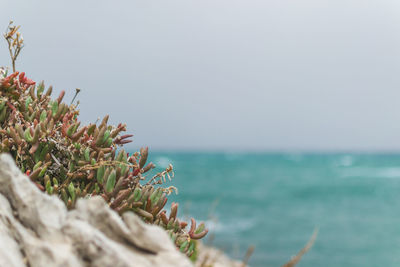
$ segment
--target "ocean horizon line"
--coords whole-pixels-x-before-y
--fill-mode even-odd
[[[371,154],[376,155],[400,155],[400,150],[383,150],[376,149],[366,150],[358,149],[350,150],[345,150],[337,149],[339,150],[323,149],[319,150],[315,149],[306,149],[302,150],[292,149],[294,150],[288,149],[220,149],[206,148],[202,149],[198,148],[160,148],[148,146],[150,150],[154,153],[158,153],[189,154],[193,153],[200,154],[250,154],[291,155],[344,155],[348,154],[357,155],[367,155]],[[134,147],[126,147],[126,151],[135,151],[140,149],[140,146]]]

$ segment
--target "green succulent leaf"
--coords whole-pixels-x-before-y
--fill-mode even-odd
[[[44,122],[45,121],[47,117],[47,113],[46,110],[43,110],[40,115],[40,122]]]
[[[46,190],[48,194],[52,194],[53,193],[53,189],[51,185],[50,181],[47,181],[46,186]]]
[[[37,87],[37,97],[40,97],[44,90],[44,83],[42,80],[42,83],[41,81]]]
[[[33,169],[34,170],[35,170],[41,166],[42,165],[42,161],[37,162],[34,166]]]
[[[47,144],[46,143],[40,153],[39,158],[39,160],[43,161],[49,150],[49,145]]]
[[[112,144],[113,140],[110,136],[105,143],[106,148],[107,147],[110,147]]]
[[[110,136],[110,131],[108,130],[106,130],[103,137],[101,144],[105,143],[108,139]]]
[[[4,109],[6,102],[5,100],[1,100],[0,103],[0,111],[2,111]]]
[[[53,117],[57,114],[58,108],[58,102],[56,101],[52,101],[51,104],[51,108]]]
[[[184,241],[180,247],[180,251],[183,252],[184,252],[186,248],[189,244],[189,241],[185,240],[187,241]]]
[[[100,188],[98,184],[95,184],[95,189],[96,193],[100,193]]]
[[[90,161],[90,151],[89,147],[87,147],[84,152],[84,157],[86,161]]]
[[[29,95],[25,101],[25,109],[28,110],[29,105],[34,101],[32,99]]]
[[[68,185],[68,190],[69,194],[71,197],[72,202],[76,201],[75,200],[76,195],[75,192],[75,188],[72,182]]]
[[[75,148],[78,150],[80,150],[81,146],[81,144],[79,143],[74,143]]]
[[[110,174],[107,180],[106,187],[106,191],[107,193],[111,193],[113,191],[116,181],[116,173],[114,169]]]
[[[68,200],[68,196],[65,189],[61,189],[61,197],[65,204],[67,204]]]
[[[96,174],[97,180],[97,181],[99,184],[103,184],[103,179],[105,171],[105,167],[106,166],[102,165],[97,169],[97,176]]]
[[[24,138],[27,142],[31,143],[33,141],[33,137],[31,135],[30,130],[28,127],[24,132]]]
[[[194,233],[197,234],[201,233],[205,228],[205,224],[203,223],[201,223],[195,231]]]
[[[45,173],[47,170],[47,165],[45,165],[40,172],[38,176],[39,177],[43,177]]]

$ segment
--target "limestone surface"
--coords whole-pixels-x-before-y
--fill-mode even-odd
[[[101,197],[93,197],[89,199],[80,199],[75,210],[68,211],[63,203],[57,197],[44,194],[17,168],[12,158],[6,154],[1,154],[0,159],[0,266],[18,267],[27,266],[33,267],[52,266],[68,267],[85,266],[110,266],[114,267],[137,266],[165,266],[184,267],[192,265],[188,258],[177,250],[167,235],[165,231],[158,227],[146,224],[133,213],[126,213],[121,217],[107,206]]]

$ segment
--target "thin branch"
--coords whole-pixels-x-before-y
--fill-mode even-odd
[[[8,47],[10,56],[12,63],[13,72],[17,71],[16,70],[16,61],[21,51],[24,46],[24,42],[23,38],[21,34],[18,30],[19,30],[20,26],[14,26],[12,21],[11,20],[4,34],[4,37],[8,44]]]
[[[280,267],[292,267],[296,265],[300,260],[303,255],[308,252],[309,249],[311,248],[315,241],[318,234],[318,228],[316,228],[312,236],[308,242],[299,252],[296,256],[292,257],[292,258],[290,261]]]
[[[70,104],[71,105],[72,105],[75,99],[81,90],[80,88],[76,88],[76,91],[74,96]]]

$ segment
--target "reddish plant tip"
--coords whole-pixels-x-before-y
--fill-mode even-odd
[[[59,97],[57,99],[58,104],[60,104],[65,94],[65,92],[63,89],[60,93]]]
[[[193,239],[200,239],[207,235],[208,231],[208,229],[204,229],[206,230],[203,230],[203,232],[196,234],[194,233],[189,236]]]
[[[196,228],[196,222],[193,217],[192,219],[191,217],[191,227],[189,233],[189,234],[193,234]]]
[[[21,72],[21,74],[19,76],[19,82],[28,86],[34,85],[37,83],[35,82],[34,81],[30,79],[25,76],[25,72]]]
[[[124,139],[129,138],[134,136],[131,134],[125,134],[127,135],[123,135],[119,138]]]
[[[40,189],[38,190],[45,191],[44,185],[43,187],[41,184],[35,182],[35,185]]]
[[[140,173],[141,169],[140,168],[136,168],[133,172],[133,174],[132,172],[133,176],[136,176]]]

